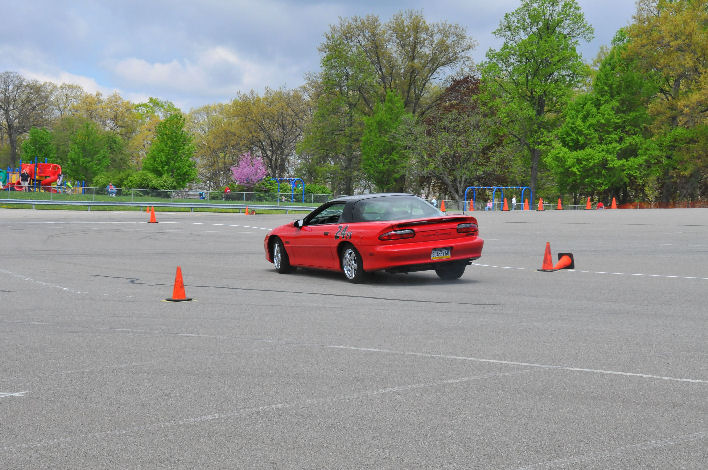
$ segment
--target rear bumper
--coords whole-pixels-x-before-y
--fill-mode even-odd
[[[452,261],[470,261],[481,257],[484,241],[480,237],[435,241],[369,246],[364,246],[360,248],[365,271],[373,271],[386,269],[404,271],[416,271],[430,269],[434,269],[435,265]],[[431,260],[432,249],[445,247],[451,248],[451,258],[436,260]]]

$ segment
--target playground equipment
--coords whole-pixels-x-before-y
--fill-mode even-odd
[[[477,186],[471,186],[466,188],[464,196],[464,201],[465,203],[463,207],[468,207],[468,192],[472,189],[472,204],[476,203],[476,194],[477,190],[492,190],[492,210],[495,210],[495,203],[497,189],[501,191],[501,196],[500,201],[504,201],[504,190],[521,190],[521,195],[519,200],[524,200],[524,196],[526,191],[528,190],[530,195],[529,198],[533,201],[533,196],[530,187],[520,187],[510,186],[506,187],[496,186],[491,187]]]
[[[284,181],[290,183],[291,187],[291,202],[294,202],[294,196],[296,188],[299,182],[302,186],[302,202],[305,203],[305,185],[304,181],[300,178],[271,178],[276,181],[278,185],[278,194],[280,194],[280,183]]]
[[[57,181],[62,173],[61,165],[52,163],[40,163],[35,161],[34,163],[21,163],[20,167],[17,171],[5,172],[9,176],[6,189],[20,191],[38,190],[56,192]],[[22,176],[23,172],[27,174],[27,184],[23,185]]]

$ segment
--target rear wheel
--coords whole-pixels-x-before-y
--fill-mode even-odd
[[[466,262],[450,262],[442,264],[435,268],[436,273],[441,279],[446,280],[452,280],[459,279],[463,274],[465,270],[466,266]]]
[[[365,273],[363,267],[363,263],[360,255],[353,245],[347,245],[342,249],[340,258],[342,270],[348,281],[355,283],[360,283],[364,281],[365,277]]]
[[[289,261],[289,257],[281,240],[280,239],[276,239],[273,246],[273,251],[272,255],[274,267],[275,267],[276,271],[282,274],[290,272],[292,268]]]

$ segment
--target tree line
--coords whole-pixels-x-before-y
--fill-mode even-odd
[[[136,105],[116,95],[89,94],[76,85],[40,83],[11,72],[0,74],[0,164],[16,165],[19,159],[47,158],[61,164],[69,177],[102,184],[109,179],[119,186],[181,188],[189,184],[212,190],[234,183],[232,170],[244,155],[260,157],[270,177],[297,176],[340,195],[366,191],[403,191],[461,200],[467,186],[530,186],[537,195],[572,197],[576,202],[588,196],[621,201],[706,199],[708,195],[708,72],[708,2],[704,0],[639,0],[631,25],[620,29],[591,65],[584,62],[577,50],[580,42],[592,40],[593,32],[576,0],[523,0],[518,8],[504,15],[494,33],[503,45],[487,51],[485,60],[474,65],[470,55],[476,44],[460,24],[427,21],[421,11],[402,11],[385,21],[374,15],[344,18],[330,27],[319,47],[320,71],[306,75],[306,85],[295,89],[267,89],[262,93],[238,93],[231,102],[206,105],[184,113],[169,102],[154,98]]]

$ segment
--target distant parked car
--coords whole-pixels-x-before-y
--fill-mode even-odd
[[[472,216],[445,215],[423,199],[409,194],[388,193],[343,197],[332,200],[320,206],[303,219],[275,228],[267,234],[264,241],[265,257],[279,273],[287,273],[294,267],[303,267],[339,271],[351,282],[362,282],[367,273],[376,271],[403,272],[434,270],[440,278],[448,280],[457,279],[462,276],[467,265],[481,256],[483,241],[478,235],[478,221]]]

